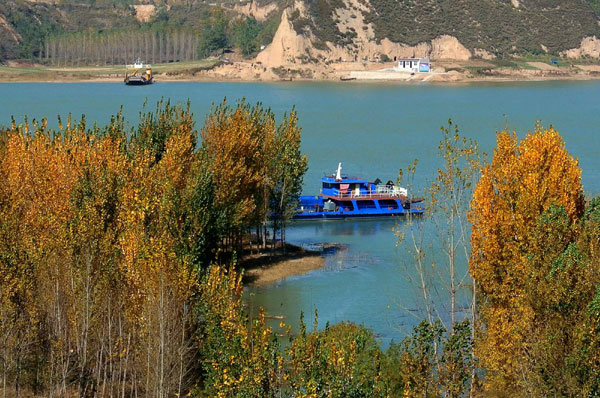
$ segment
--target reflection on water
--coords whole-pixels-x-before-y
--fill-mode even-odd
[[[410,242],[398,242],[395,232],[407,226],[405,218],[363,219],[356,220],[296,222],[290,226],[286,234],[289,241],[311,249],[335,244],[338,249],[325,254],[326,267],[303,275],[291,277],[272,286],[247,289],[247,296],[253,309],[264,307],[269,315],[283,315],[296,332],[301,311],[305,312],[305,318],[311,316],[314,310],[318,309],[321,328],[328,322],[333,323],[350,320],[364,325],[373,329],[384,345],[393,340],[400,341],[424,315],[418,280],[409,250]],[[426,216],[411,220],[413,229],[425,237],[428,265],[434,264],[442,270],[443,259],[440,255],[441,251],[436,242],[436,231]],[[448,296],[439,274],[431,273],[435,286],[434,300],[443,320],[449,319]],[[469,296],[465,295],[457,298],[459,307],[468,308]],[[459,272],[466,272],[466,264],[461,264]],[[271,326],[277,329],[278,323],[273,321]]]
[[[291,236],[300,237],[303,239],[310,239],[310,237],[323,236],[362,236],[378,234],[383,229],[389,232],[394,226],[398,220],[403,220],[403,218],[375,218],[373,219],[351,219],[335,220],[313,221],[300,221],[295,223],[290,230]]]
[[[408,309],[417,307],[412,286],[407,283],[405,276],[406,263],[397,255],[394,228],[405,221],[404,218],[390,219],[364,219],[356,220],[296,222],[285,232],[289,241],[307,248],[314,248],[324,244],[337,244],[342,247],[326,255],[326,267],[303,275],[291,277],[272,286],[248,289],[247,294],[251,308],[265,307],[269,315],[286,315],[286,322],[296,330],[301,310],[308,316],[317,308],[321,326],[328,322],[332,323],[351,320],[373,328],[386,345],[392,338],[398,340],[413,324],[414,314],[409,314]],[[274,328],[278,327],[277,322],[271,322]],[[395,303],[401,303],[402,309]]]

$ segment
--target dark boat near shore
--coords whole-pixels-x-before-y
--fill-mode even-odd
[[[126,69],[124,81],[125,85],[145,85],[153,83],[153,77],[152,72],[151,65],[146,65],[141,62],[139,57],[134,64],[130,65],[126,65]]]
[[[423,198],[409,198],[407,189],[397,186],[391,181],[385,184],[378,180],[371,182],[361,178],[351,177],[341,175],[341,162],[335,175],[322,177],[322,193],[318,196],[300,196],[298,209],[293,220],[328,219],[382,217],[413,215],[421,215],[424,210],[420,204]]]

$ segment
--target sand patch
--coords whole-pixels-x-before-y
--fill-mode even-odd
[[[600,65],[575,65],[576,68],[586,71],[591,72],[600,72]]]
[[[136,15],[136,19],[140,22],[148,22],[155,14],[156,7],[155,6],[150,4],[151,5],[132,5],[132,6],[135,10]]]
[[[193,76],[200,77],[215,78],[219,80],[228,80],[265,81],[271,81],[280,79],[273,71],[271,67],[259,63],[245,62],[232,62],[234,63],[224,64],[215,68],[198,72]]]
[[[544,62],[528,62],[527,64],[531,66],[540,70],[547,71],[555,71],[560,69],[557,66],[551,65]]]
[[[321,252],[317,251],[310,251],[297,246],[287,244],[286,254],[279,249],[273,253],[264,253],[247,255],[242,258],[240,262],[240,267],[245,269],[244,276],[244,283],[256,286],[263,286],[272,284],[291,276],[304,274],[314,270],[320,269],[325,267],[325,260]]]
[[[597,59],[600,58],[600,40],[595,36],[583,38],[580,45],[580,47],[564,51],[559,55],[569,58],[581,58],[585,56],[595,58]]]
[[[271,266],[248,270],[244,274],[244,278],[250,284],[256,286],[263,286],[272,284],[291,276],[304,274],[325,267],[325,259],[319,255],[314,255],[316,256],[295,259],[285,260],[269,265]]]

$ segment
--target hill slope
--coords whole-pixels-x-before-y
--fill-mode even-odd
[[[430,56],[434,58],[468,58],[474,56],[487,57],[546,53],[557,55],[578,47],[585,38],[600,37],[599,15],[600,0],[294,0],[236,2],[220,0],[209,4],[202,0],[55,0],[6,0],[0,3],[0,60],[41,58],[46,37],[84,32],[137,31],[141,29],[186,29],[200,36],[206,29],[207,20],[218,10],[224,15],[229,36],[235,37],[235,25],[242,15],[254,16],[262,24],[271,24],[274,28],[255,28],[254,45],[247,53],[270,41],[277,25],[279,29],[274,42],[257,57],[259,61],[272,65],[295,63],[325,63],[337,60],[386,59],[401,56]],[[593,47],[593,51],[567,53],[575,56],[600,54],[600,43],[588,38],[585,44]],[[222,48],[231,47],[233,39],[219,43]],[[260,29],[270,31],[257,38]]]
[[[52,0],[5,0],[0,3],[0,60],[13,59],[25,59],[38,57],[43,50],[45,40],[48,36],[64,33],[91,32],[120,29],[139,29],[139,24],[135,17],[135,10],[125,3],[114,2],[76,1],[62,1],[58,3]]]
[[[301,1],[297,0],[288,10],[280,30],[298,34],[307,40],[299,41],[295,38],[282,39],[286,44],[276,43],[272,45],[286,48],[277,50],[269,49],[272,53],[258,58],[264,61],[274,54],[285,53],[282,61],[296,59],[328,62],[340,59],[352,60],[388,58],[408,56],[429,56],[433,58],[455,58],[462,59],[478,56],[486,58],[501,56],[548,53],[557,55],[579,46],[586,37],[600,36],[600,28],[597,14],[591,3],[583,0],[311,0]],[[292,48],[301,41],[303,48]]]

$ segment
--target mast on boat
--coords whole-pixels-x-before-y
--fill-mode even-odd
[[[336,175],[336,180],[341,180],[342,178],[341,176],[342,164],[343,163],[339,162]]]

